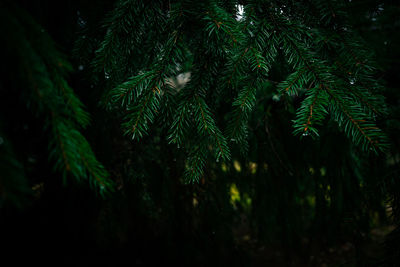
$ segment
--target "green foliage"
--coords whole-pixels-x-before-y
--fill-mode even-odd
[[[32,195],[32,190],[29,188],[27,180],[25,175],[23,166],[19,160],[17,159],[10,142],[5,136],[3,131],[0,131],[0,142],[0,185],[1,183],[0,192],[0,208],[9,203],[13,204],[20,208],[27,204],[28,197]]]
[[[65,8],[51,9],[47,0],[38,3],[16,0],[0,4],[0,38],[5,47],[0,72],[6,73],[0,81],[0,218],[8,240],[18,240],[27,233],[43,238],[47,230],[53,247],[57,242],[68,248],[84,251],[89,247],[94,251],[87,254],[104,264],[104,257],[138,262],[178,262],[184,265],[255,265],[243,255],[257,259],[267,253],[274,255],[272,265],[320,265],[319,255],[328,255],[331,265],[342,265],[342,257],[359,257],[356,264],[369,266],[369,255],[362,248],[373,239],[376,232],[370,229],[393,222],[399,225],[399,147],[398,68],[395,43],[399,22],[380,21],[394,16],[398,7],[385,1],[312,0],[308,1],[166,0],[142,1],[135,0],[97,1],[95,5],[87,1],[59,2]],[[387,267],[398,259],[399,227],[386,239]],[[112,196],[103,201],[87,194],[86,187],[61,187],[61,176],[66,183],[77,182],[89,185],[102,194],[115,190]],[[15,221],[31,221],[16,233],[8,230]],[[29,206],[16,217],[8,202],[22,207],[29,200]],[[343,241],[352,243],[355,249],[341,254]],[[392,16],[375,16],[384,9]],[[107,251],[101,259],[96,256],[98,251]],[[17,8],[17,4],[29,10],[29,14]]]
[[[109,94],[107,105],[114,106],[119,103],[124,113],[123,129],[135,140],[149,134],[150,124],[163,121],[160,125],[168,133],[167,140],[185,148],[190,154],[207,157],[208,151],[198,152],[197,146],[210,148],[216,159],[230,159],[228,139],[238,144],[246,152],[248,131],[248,121],[256,104],[256,95],[268,78],[269,72],[279,64],[288,64],[293,70],[277,86],[279,93],[303,99],[293,120],[294,134],[318,137],[319,127],[326,122],[328,113],[355,144],[367,151],[384,151],[387,147],[387,139],[376,123],[376,116],[385,115],[385,105],[380,93],[382,88],[374,78],[375,67],[371,53],[365,49],[361,39],[346,22],[347,15],[342,4],[335,4],[333,11],[331,4],[312,0],[307,8],[317,8],[321,16],[310,20],[308,14],[301,15],[297,9],[270,3],[248,1],[242,6],[244,11],[239,20],[236,16],[239,4],[234,1],[228,6],[219,1],[196,2],[192,1],[177,1],[165,6],[160,2],[120,1],[105,22],[106,33],[93,62],[101,76],[102,72],[112,88]],[[174,93],[166,81],[177,76],[187,64],[192,77],[184,89]],[[213,115],[221,105],[221,101],[232,103],[232,109],[226,117],[226,130],[221,130]],[[199,178],[207,161],[203,160],[187,162],[190,166],[199,161],[199,167],[191,168]],[[187,141],[188,133],[195,133],[204,144]],[[124,61],[133,53],[142,57],[134,62]],[[276,59],[279,54],[285,58],[284,62]],[[168,99],[172,106],[162,105]],[[133,31],[130,25],[136,25]]]
[[[82,135],[78,130],[74,128],[73,124],[66,122],[62,119],[58,118],[54,118],[51,123],[53,128],[52,131],[52,138],[49,145],[50,149],[50,158],[55,162],[54,169],[62,173],[65,181],[68,176],[71,175],[79,181],[83,179],[87,179],[91,186],[103,194],[112,188],[112,183],[107,172],[104,168],[96,159],[87,140]]]
[[[49,157],[54,165],[54,170],[63,174],[64,179],[70,176],[74,177],[77,181],[86,180],[102,195],[113,188],[108,172],[104,168],[96,159],[87,141],[80,131],[89,125],[89,115],[85,110],[83,104],[66,80],[68,73],[72,71],[72,67],[65,57],[56,48],[50,36],[24,11],[11,4],[6,8],[1,8],[2,29],[6,33],[7,40],[1,40],[8,45],[8,49],[14,53],[16,59],[19,63],[17,71],[19,76],[27,78],[22,80],[20,86],[25,88],[23,94],[27,95],[27,104],[32,112],[38,116],[45,119],[49,137]]]

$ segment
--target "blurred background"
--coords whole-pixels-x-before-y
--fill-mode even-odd
[[[106,85],[104,78],[93,81],[89,60],[100,43],[101,30],[99,26],[106,15],[114,6],[114,1],[75,1],[19,0],[12,3],[28,15],[51,37],[55,47],[72,63],[72,72],[65,78],[91,115],[91,124],[83,132],[98,159],[108,171],[115,184],[115,191],[102,197],[86,183],[80,183],[55,172],[53,164],[48,158],[48,138],[45,128],[46,120],[32,112],[30,98],[24,91],[24,83],[29,77],[20,74],[18,70],[26,57],[15,54],[11,48],[19,45],[6,29],[8,21],[3,17],[1,30],[0,138],[0,255],[6,257],[12,252],[21,255],[13,260],[19,261],[29,254],[31,261],[43,262],[55,257],[61,262],[104,263],[127,263],[140,266],[169,263],[177,265],[262,266],[397,266],[400,252],[399,216],[400,200],[399,164],[400,160],[400,74],[400,4],[396,1],[349,1],[352,24],[376,55],[379,68],[377,79],[385,86],[384,94],[390,113],[378,123],[388,135],[392,144],[388,154],[368,155],[356,149],[334,123],[330,122],[322,127],[319,140],[292,136],[293,110],[288,109],[277,94],[274,82],[266,84],[264,92],[260,92],[250,125],[249,154],[243,157],[238,151],[232,151],[233,159],[230,163],[208,161],[205,176],[198,184],[186,185],[182,180],[182,172],[185,156],[179,149],[167,144],[160,129],[152,129],[153,134],[138,143],[123,135],[119,121],[98,104]],[[270,80],[281,80],[286,71],[284,66],[273,70]],[[5,13],[10,3],[6,1],[0,7]],[[82,42],[82,36],[87,36],[87,42]]]

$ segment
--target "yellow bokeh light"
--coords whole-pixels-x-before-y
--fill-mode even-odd
[[[239,162],[240,161],[234,160],[233,163],[233,165],[235,169],[237,172],[241,172],[241,166]]]

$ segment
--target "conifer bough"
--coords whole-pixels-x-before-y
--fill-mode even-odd
[[[256,95],[269,81],[270,70],[278,65],[286,64],[288,75],[273,87],[291,105],[293,97],[300,97],[302,101],[293,119],[294,135],[318,137],[318,130],[329,118],[333,119],[352,141],[366,151],[378,152],[387,149],[386,135],[376,126],[376,119],[385,114],[386,109],[379,82],[374,77],[376,68],[371,51],[367,49],[359,35],[351,29],[346,11],[346,1],[165,1],[126,1],[119,1],[104,24],[106,34],[97,51],[93,64],[99,74],[104,74],[111,89],[107,95],[107,106],[125,112],[123,127],[127,135],[138,140],[149,134],[151,125],[155,124],[168,132],[167,141],[185,149],[188,155],[186,165],[186,179],[192,183],[202,177],[207,158],[212,155],[217,160],[230,160],[230,146],[234,144],[247,148],[248,121],[256,104]],[[184,72],[191,72],[191,79],[180,91],[165,81]],[[216,115],[222,103],[230,103],[231,109],[227,116]]]
[[[49,140],[48,149],[49,157],[56,172],[60,172],[64,178],[73,177],[78,181],[87,180],[92,187],[102,195],[113,190],[113,183],[104,167],[96,158],[86,138],[81,134],[81,130],[89,125],[90,119],[83,104],[67,82],[67,74],[72,71],[72,67],[64,55],[57,50],[53,41],[46,31],[38,25],[30,15],[12,3],[6,3],[0,10],[1,29],[4,33],[2,43],[5,43],[9,51],[14,54],[19,66],[15,71],[19,76],[27,78],[16,81],[23,90],[22,95],[28,96],[27,105],[34,114],[45,121],[45,131]],[[16,162],[14,166],[20,166]]]

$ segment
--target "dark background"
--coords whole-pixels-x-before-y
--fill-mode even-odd
[[[391,242],[388,249],[383,242],[387,234],[395,228],[395,222],[391,216],[394,202],[399,191],[399,139],[400,120],[399,85],[400,59],[399,54],[400,6],[397,1],[352,1],[349,5],[354,27],[376,53],[376,59],[380,67],[377,77],[386,86],[384,92],[390,111],[387,118],[382,119],[381,125],[391,139],[392,145],[389,155],[351,155],[349,141],[333,126],[327,125],[320,140],[299,139],[291,134],[291,114],[285,112],[284,105],[269,98],[262,100],[259,114],[266,114],[269,128],[257,127],[259,118],[255,117],[252,123],[254,134],[251,139],[250,155],[246,157],[237,156],[231,165],[210,164],[206,171],[208,179],[194,185],[183,185],[180,179],[184,155],[157,137],[146,137],[141,144],[134,143],[122,135],[118,121],[97,104],[101,95],[98,87],[92,87],[89,65],[72,54],[74,44],[81,32],[80,19],[84,20],[94,36],[102,20],[114,5],[114,1],[14,1],[25,10],[54,38],[57,48],[68,56],[75,69],[67,80],[86,106],[92,117],[91,126],[84,132],[97,156],[109,171],[117,186],[117,191],[103,199],[86,185],[69,180],[65,183],[60,175],[54,173],[46,153],[47,140],[43,130],[43,121],[30,111],[15,80],[13,55],[2,49],[0,107],[3,133],[12,142],[18,158],[23,164],[30,193],[22,198],[20,208],[8,202],[0,207],[0,254],[6,258],[15,253],[14,261],[46,262],[56,257],[58,262],[123,263],[142,265],[172,263],[176,265],[291,266],[380,266],[390,248],[397,248]],[[241,200],[235,199],[235,187],[240,192]],[[257,172],[252,169],[253,163],[257,163]],[[291,162],[289,168],[282,162]]]

